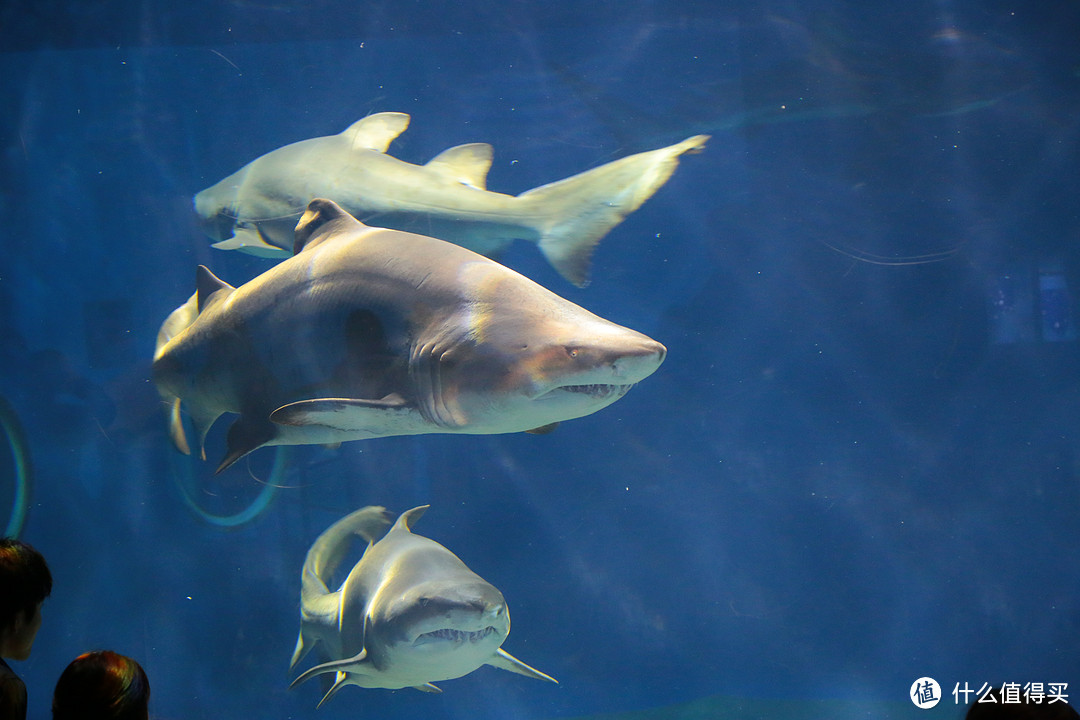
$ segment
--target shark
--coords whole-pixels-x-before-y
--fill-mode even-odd
[[[319,647],[330,659],[301,673],[292,683],[293,687],[317,675],[334,673],[335,680],[320,702],[319,707],[346,685],[392,689],[412,687],[429,692],[441,692],[434,682],[462,677],[486,664],[533,678],[557,683],[555,679],[517,659],[501,648],[510,630],[509,612],[502,593],[467,567],[455,554],[434,540],[415,534],[411,529],[428,508],[427,504],[402,513],[388,532],[382,535],[388,522],[385,507],[363,507],[333,524],[319,536],[306,555],[301,578],[301,629],[290,665],[292,671],[312,649]],[[330,590],[330,579],[344,559],[352,538],[358,535],[369,542],[364,553],[335,592]]]
[[[163,326],[152,367],[153,380],[170,410],[171,437],[181,453],[187,445],[180,407],[187,408],[204,458],[207,431],[224,413],[238,414],[227,433],[227,448],[218,473],[260,446],[336,443],[350,440],[431,433],[488,434],[547,431],[560,422],[589,415],[617,401],[660,366],[668,351],[659,341],[598,316],[489,258],[436,238],[362,224],[331,200],[319,198],[311,202],[295,229],[295,254],[237,288],[219,279],[204,266],[198,267],[195,297],[170,314]]]
[[[494,257],[516,239],[535,242],[544,256],[565,279],[581,287],[588,283],[592,253],[599,241],[629,214],[637,209],[669,179],[684,154],[702,152],[709,137],[699,134],[667,147],[623,157],[574,176],[514,196],[486,190],[486,177],[494,157],[491,144],[471,143],[446,149],[424,165],[411,164],[386,154],[391,142],[408,127],[410,115],[398,112],[381,112],[358,120],[339,134],[302,140],[266,153],[194,196],[194,207],[203,229],[218,249],[237,250],[263,257],[289,257],[293,244],[293,229],[308,203],[317,197],[330,199],[369,224],[430,235]]]

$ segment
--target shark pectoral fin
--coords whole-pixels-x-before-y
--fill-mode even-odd
[[[549,434],[555,431],[558,427],[560,423],[558,421],[525,431],[527,433],[541,435]]]
[[[293,687],[304,682],[312,677],[329,672],[339,672],[343,673],[356,672],[360,670],[359,666],[366,662],[366,648],[355,656],[348,658],[326,662],[312,667],[293,680],[289,687]]]
[[[300,401],[284,405],[270,414],[271,422],[281,425],[299,426],[316,425],[347,431],[367,431],[378,434],[401,418],[396,416],[414,412],[414,408],[397,395],[377,400],[346,398],[323,398]]]
[[[227,436],[227,447],[226,454],[217,468],[215,474],[221,473],[241,458],[258,448],[268,443],[276,437],[277,431],[273,424],[265,421],[255,421],[245,414],[241,414],[229,429]]]
[[[558,683],[554,678],[522,662],[511,655],[501,648],[496,651],[496,656],[487,662],[489,665],[533,678]]]
[[[441,694],[442,692],[440,688],[431,683],[427,683],[423,685],[414,686],[415,689],[423,692],[432,693],[436,693]]]
[[[486,190],[486,178],[491,166],[493,157],[493,147],[486,143],[471,143],[453,147],[443,151],[424,166],[429,169],[458,183],[481,190]]]
[[[349,140],[351,149],[367,149],[385,153],[391,142],[407,128],[411,117],[406,113],[392,112],[383,112],[368,116],[354,123],[340,134]]]
[[[178,397],[174,398],[170,406],[168,422],[169,426],[169,434],[172,441],[177,450],[185,455],[190,455],[191,452],[181,414],[181,401]]]
[[[239,250],[258,257],[273,258],[285,258],[291,256],[290,252],[270,243],[259,229],[257,225],[253,226],[243,226],[237,225],[231,238],[212,244],[213,248],[225,250]]]
[[[213,243],[211,243],[211,247],[222,250],[237,250],[241,249],[245,246],[241,238],[238,238],[234,233],[234,235],[224,240]]]

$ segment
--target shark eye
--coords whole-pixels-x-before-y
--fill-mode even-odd
[[[578,349],[568,346],[564,348],[569,358],[576,358],[578,354]]]

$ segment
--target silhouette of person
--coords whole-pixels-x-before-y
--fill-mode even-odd
[[[142,667],[133,659],[110,650],[101,650],[82,654],[70,663],[58,679],[54,692],[52,708],[52,720],[147,720],[150,689],[148,678]]]
[[[24,660],[28,658],[42,621],[41,606],[52,590],[52,577],[44,557],[28,543],[9,538],[0,538],[0,718],[7,720],[24,720],[26,716],[27,694],[24,683],[5,661],[5,659]]]

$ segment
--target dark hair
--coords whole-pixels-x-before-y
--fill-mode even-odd
[[[150,691],[149,681],[142,667],[135,660],[115,652],[106,650],[84,653],[71,662],[58,679],[53,698],[52,711],[54,720],[147,720]]]
[[[47,564],[41,553],[27,543],[11,538],[0,538],[0,611],[0,629],[11,627],[19,613],[32,614],[38,605],[52,592],[52,578]]]

